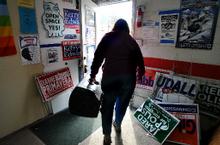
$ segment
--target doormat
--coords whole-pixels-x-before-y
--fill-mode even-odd
[[[77,145],[91,134],[97,129],[102,126],[101,125],[101,116],[100,112],[97,118],[90,118],[82,117],[74,115],[71,114],[68,109],[58,113],[53,116],[48,118],[49,119],[44,120],[37,124],[31,127],[31,131],[36,135],[47,145]]]

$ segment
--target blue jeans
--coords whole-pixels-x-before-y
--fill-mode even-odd
[[[111,134],[111,130],[113,114],[114,106],[117,99],[116,108],[116,123],[120,125],[126,112],[126,110],[129,104],[130,99],[132,98],[132,94],[133,94],[136,82],[136,78],[135,75],[117,75],[115,76],[104,76],[102,79],[101,85],[103,93],[102,100],[101,112],[102,114],[102,122],[103,134],[108,135],[109,135]]]

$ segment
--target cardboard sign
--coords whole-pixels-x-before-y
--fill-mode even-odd
[[[73,87],[73,84],[71,76],[69,69],[70,68],[63,68],[63,69],[52,72],[42,74],[35,77],[36,82],[40,93],[42,95],[43,101],[47,101],[53,98],[53,96],[69,88]]]
[[[135,117],[146,131],[150,133],[155,140],[162,144],[174,129],[177,125],[179,122],[179,121],[176,117],[172,115],[161,107],[154,103],[151,99],[147,99],[135,112],[134,115]]]
[[[78,40],[69,40],[67,41],[62,41],[62,48],[63,56],[63,60],[70,60],[74,58],[80,58],[80,51],[81,53],[80,48],[80,41]]]
[[[220,87],[216,85],[208,84],[201,84],[199,88],[198,94],[197,94],[195,102],[199,104],[200,110],[203,113],[207,115],[219,118],[220,116]]]
[[[193,103],[196,97],[196,95],[198,88],[196,81],[191,79],[185,78],[178,76],[169,75],[165,74],[157,73],[156,76],[156,82],[154,85],[154,96],[153,96],[156,100],[164,102],[181,103]]]
[[[165,103],[158,103],[158,105],[162,107],[167,111],[174,115],[175,116],[179,119],[180,119],[180,122],[173,132],[170,135],[167,140],[173,142],[183,144],[195,145],[199,145],[199,114],[198,105],[196,104],[183,104]]]

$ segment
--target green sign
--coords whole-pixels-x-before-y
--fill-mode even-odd
[[[179,120],[174,116],[165,110],[161,107],[154,103],[151,99],[147,99],[136,111],[134,114],[135,117],[147,132],[149,132],[158,142],[163,143],[170,134],[178,124],[179,122]]]

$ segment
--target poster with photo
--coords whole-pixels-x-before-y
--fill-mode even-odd
[[[181,6],[179,22],[178,29],[177,40],[176,47],[179,48],[187,48],[204,49],[208,50],[212,49],[215,32],[218,15],[218,11],[217,0],[192,0],[194,1],[186,0],[182,0],[181,2]]]
[[[48,59],[47,63],[50,64],[56,63],[59,62],[59,56],[58,49],[56,48],[50,48],[48,49],[47,50],[47,59]]]
[[[40,63],[41,59],[40,61],[40,51],[39,40],[37,35],[20,35],[19,38],[20,50],[21,60],[23,65],[31,64],[35,64]]]
[[[55,95],[64,91],[68,89],[69,88],[73,87],[73,82],[71,76],[71,74],[69,68],[65,67],[67,68],[65,68],[51,72],[41,74],[35,77],[36,82],[43,101],[48,101],[52,99]]]
[[[159,12],[160,18],[160,43],[163,44],[173,44],[173,46],[176,42],[176,39],[178,23],[179,11],[177,10],[171,10],[169,11],[161,11]]]
[[[193,80],[186,78],[178,76],[170,75],[168,74],[156,73],[156,81],[154,84],[153,95],[152,97],[157,100],[163,102],[182,103],[191,103],[191,105],[194,101],[195,100],[198,89],[198,84],[196,80]]]
[[[199,121],[199,111],[198,104],[186,104],[168,103],[158,103],[159,107],[160,106],[173,115],[177,117],[180,121],[180,122],[176,128],[174,130],[169,136],[167,139],[167,141],[168,141],[180,144],[189,145],[199,145],[200,134],[199,129],[200,128]]]
[[[207,83],[203,84],[200,84],[199,86],[199,90],[197,94],[195,102],[199,104],[200,110],[200,112],[209,116],[215,117],[216,118],[220,118],[220,86],[212,84],[208,84]]]
[[[70,40],[68,41],[62,41],[62,48],[63,60],[70,60],[76,58],[80,58],[81,54],[81,52],[80,41],[78,40]]]

